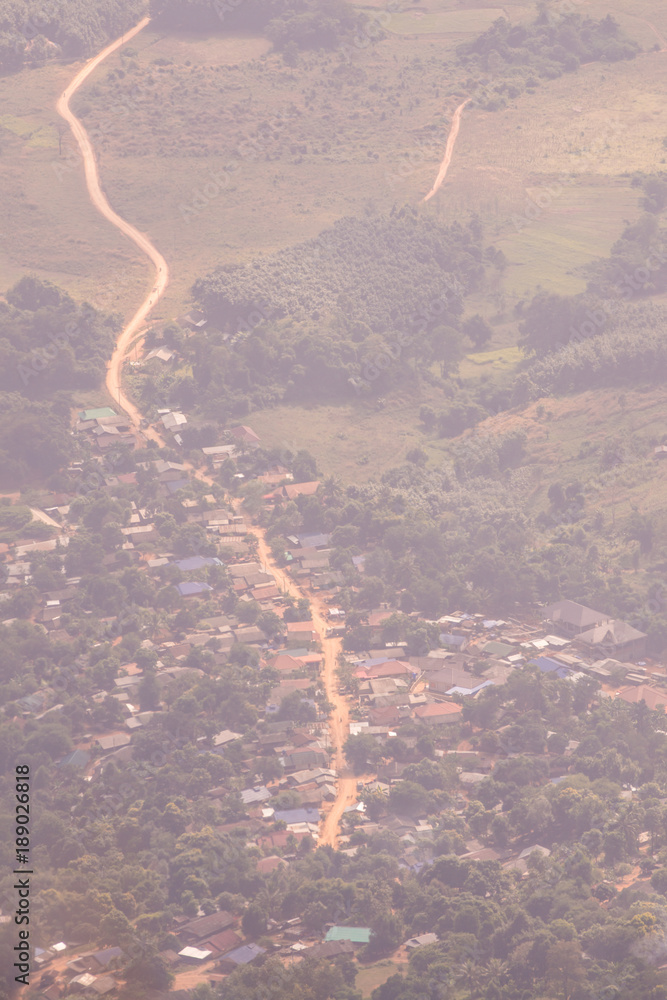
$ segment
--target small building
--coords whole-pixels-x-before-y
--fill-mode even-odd
[[[349,941],[354,946],[359,947],[370,943],[371,929],[366,927],[350,927],[338,925],[333,925],[326,933],[325,938],[325,942],[337,941]]]
[[[231,429],[231,436],[238,442],[255,449],[260,447],[261,441],[258,435],[249,426],[243,425],[239,425]]]
[[[462,717],[462,707],[454,702],[439,702],[418,706],[414,711],[415,718],[426,725],[430,727],[441,725],[448,725],[459,722]]]
[[[323,959],[330,960],[341,956],[354,954],[354,946],[352,942],[348,940],[330,940],[312,946],[306,949],[303,953],[304,957],[312,958],[318,961]]]
[[[179,958],[195,964],[200,963],[213,956],[213,952],[210,950],[197,948],[193,946],[187,946],[178,952]]]
[[[244,942],[242,938],[235,930],[228,929],[210,937],[205,941],[201,943],[201,948],[209,950],[216,956],[225,954],[238,947]]]
[[[616,620],[607,620],[606,622],[583,632],[577,636],[577,643],[594,653],[601,653],[619,660],[632,660],[642,658],[646,653],[647,635],[627,623]]]
[[[107,406],[108,407],[102,407],[89,409],[79,412],[78,416],[80,421],[94,421],[105,418],[117,416],[116,411]]]
[[[266,953],[267,950],[255,943],[245,944],[225,954],[220,960],[220,966],[221,970],[230,972],[240,966],[244,966],[250,964],[262,955]]]
[[[408,952],[411,952],[420,947],[438,942],[438,937],[435,933],[429,932],[414,937],[405,942],[405,947]]]
[[[178,931],[178,936],[187,942],[198,942],[227,929],[234,923],[234,917],[228,912],[223,910],[212,914],[194,919],[183,925]]]
[[[287,637],[288,641],[295,642],[299,645],[308,644],[317,640],[318,634],[314,628],[312,621],[305,622],[287,622]]]
[[[285,768],[297,770],[309,768],[315,768],[319,767],[326,768],[328,764],[328,754],[322,747],[305,747],[296,748],[288,748],[284,751],[283,756],[284,764]]]
[[[160,418],[163,425],[166,430],[174,431],[178,428],[187,424],[187,418],[183,413],[177,412],[171,412],[166,414],[165,414]]]
[[[190,597],[213,591],[213,589],[208,583],[201,581],[186,581],[175,585],[175,588],[182,597]]]
[[[579,635],[594,627],[601,625],[609,620],[609,616],[602,612],[587,607],[571,600],[563,600],[544,608],[544,619],[554,626],[563,634],[570,637]]]

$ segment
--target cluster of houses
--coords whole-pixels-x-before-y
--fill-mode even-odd
[[[212,609],[188,631],[160,627],[141,647],[156,654],[155,672],[162,700],[178,677],[203,675],[190,658],[194,649],[206,649],[221,666],[239,644],[255,652],[259,669],[271,671],[272,684],[260,723],[248,732],[223,731],[199,741],[201,752],[225,753],[232,743],[241,755],[246,773],[256,774],[252,763],[260,758],[277,764],[264,782],[237,789],[238,780],[205,793],[212,808],[223,812],[228,795],[239,792],[245,815],[242,821],[218,824],[224,831],[240,826],[263,853],[257,868],[264,873],[288,863],[303,842],[316,844],[323,815],[337,795],[327,718],[321,708],[322,637],[311,620],[284,620],[288,602],[270,571],[260,563],[245,519],[220,499],[220,491],[177,498],[190,483],[190,471],[184,464],[157,458],[139,470],[157,481],[157,497],[173,498],[183,506],[183,523],[199,525],[216,545],[220,556],[189,554],[180,557],[167,550],[152,513],[133,504],[129,522],[122,527],[122,549],[136,568],[173,588],[183,607],[194,598],[208,598]],[[406,723],[414,723],[433,738],[437,754],[447,754],[467,700],[475,700],[488,686],[504,684],[513,671],[528,667],[573,682],[587,676],[599,681],[603,695],[655,707],[667,705],[667,673],[645,659],[647,636],[633,625],[565,599],[520,618],[498,619],[457,611],[439,618],[439,646],[422,656],[411,655],[404,635],[388,639],[387,623],[396,610],[383,606],[366,616],[368,649],[348,657],[341,683],[350,708],[350,735],[367,735],[385,746]],[[261,956],[266,950],[241,935],[236,918],[222,912],[177,920],[174,933],[183,947],[163,953],[164,960],[176,970],[194,964],[211,970],[211,981]],[[132,761],[136,731],[147,725],[162,706],[141,711],[138,694],[144,673],[136,661],[122,664],[110,695],[123,707],[124,722],[109,731],[84,737],[57,765],[77,767],[94,782],[111,762]],[[403,846],[402,863],[416,869],[431,859],[436,830],[424,817],[387,815],[370,822],[360,801],[345,811],[341,849],[354,853],[354,831],[396,833]],[[343,580],[331,564],[330,537],[325,533],[301,533],[287,536],[286,569],[300,586],[318,593],[318,601],[334,603]],[[31,554],[67,546],[76,528],[67,518],[76,494],[43,496],[39,510],[57,530],[57,537],[5,546],[0,601],[30,579]],[[270,935],[289,956],[346,954],[368,943],[368,928],[329,928],[324,940],[311,940],[298,920],[270,928]],[[47,1000],[71,993],[106,995],[117,987],[112,969],[120,956],[111,948],[73,958],[63,984],[44,983]],[[74,641],[63,622],[80,593],[81,578],[64,576],[61,587],[43,594],[36,621],[53,641]],[[128,427],[110,408],[82,411],[77,428],[103,451],[112,443],[127,443]],[[319,482],[291,484],[286,470],[276,465],[262,478],[267,507],[318,493]],[[492,772],[493,756],[457,747],[460,794]],[[466,844],[466,857],[496,860],[524,872],[530,852],[547,850],[531,843],[510,855],[472,840]],[[21,720],[59,712],[58,689],[44,687],[17,702]],[[202,450],[213,468],[240,449],[258,447],[259,440],[249,427],[233,428],[230,443]],[[387,754],[367,788],[388,796],[394,782],[400,781],[406,766]],[[284,619],[277,631],[226,610],[229,596]],[[138,472],[124,473],[103,470],[96,488],[110,491],[136,483]],[[330,637],[345,634],[345,614],[329,605]],[[59,957],[60,944],[39,955],[44,970]],[[87,665],[83,656],[70,665],[75,674]],[[110,692],[99,689],[92,698],[101,704]],[[409,747],[417,744],[418,736],[402,737]],[[304,711],[293,719],[295,699]],[[408,948],[426,943],[416,938]],[[355,562],[363,573],[362,555]]]
[[[72,431],[83,440],[87,441],[93,454],[107,452],[110,448],[125,447],[131,449],[138,448],[141,442],[136,430],[126,414],[119,414],[111,405],[87,409],[79,412]],[[223,439],[220,444],[201,448],[204,461],[213,471],[217,471],[224,461],[235,458],[260,447],[261,439],[252,428],[246,425],[237,425],[226,430],[222,435]],[[182,433],[185,428],[193,425],[187,414],[167,407],[157,408],[156,428],[169,443],[182,447],[184,443]],[[175,351],[162,346],[147,354],[146,362],[152,359],[171,360],[175,357]],[[289,471],[278,468],[273,474],[278,482],[290,477]]]
[[[72,950],[67,943],[61,941],[45,949],[39,947],[35,948],[32,963],[33,972],[40,975],[39,984],[42,996],[49,1000],[57,1000],[64,996],[80,996],[91,999],[102,996],[112,996],[119,989],[120,983],[114,973],[123,962],[123,951],[119,946],[109,947],[96,951],[77,954],[68,957]],[[67,958],[64,968],[54,969],[53,964],[55,959]]]

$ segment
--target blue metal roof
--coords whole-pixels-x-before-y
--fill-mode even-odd
[[[237,965],[241,965],[248,964],[267,951],[256,943],[245,944],[229,952],[222,957],[223,961],[229,960]]]
[[[539,656],[529,661],[531,665],[535,665],[543,673],[553,673],[560,679],[566,678],[570,672],[561,662],[550,657],[546,656]]]
[[[319,823],[320,817],[320,813],[318,809],[313,807],[303,807],[287,810],[283,810],[275,811],[273,818],[276,821],[282,821],[289,825],[292,824],[305,822],[314,823]]]

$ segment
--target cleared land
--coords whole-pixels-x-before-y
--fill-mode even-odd
[[[427,12],[419,7],[408,11],[391,14],[385,26],[388,31],[400,35],[439,34],[459,34],[485,31],[497,19],[503,16],[503,8],[483,8],[460,11]]]
[[[66,136],[63,140],[63,157],[59,156],[58,116],[55,111],[55,100],[75,73],[72,67],[51,64],[37,69],[27,69],[15,76],[0,77],[0,151],[0,185],[4,193],[0,209],[0,271],[3,291],[27,272],[33,272],[110,311],[125,310],[128,303],[139,297],[149,273],[148,267],[135,248],[103,220],[88,201],[84,188],[82,164],[77,156],[67,154],[74,147]]]
[[[164,303],[165,315],[177,314],[187,302],[191,281],[216,263],[251,258],[316,233],[344,214],[387,209],[406,200],[416,204],[431,184],[443,154],[449,119],[464,94],[462,69],[453,66],[454,46],[482,28],[477,22],[501,8],[437,1],[390,14],[386,38],[354,53],[350,64],[331,54],[304,53],[294,73],[262,38],[243,36],[164,35],[150,28],[100,69],[74,107],[96,140],[104,186],[115,210],[149,234],[173,267],[173,285]],[[473,106],[466,109],[452,167],[441,191],[423,209],[448,220],[472,209],[481,215],[492,238],[506,237],[517,266],[508,268],[501,291],[513,297],[529,293],[540,279],[560,290],[576,290],[582,281],[573,269],[604,252],[632,210],[630,193],[615,191],[611,213],[597,211],[610,192],[596,190],[619,172],[655,168],[663,158],[662,138],[667,135],[667,59],[657,51],[629,63],[587,66],[520,97],[505,111],[489,114]],[[0,158],[0,172],[7,195],[4,225],[21,234],[4,252],[3,271],[10,281],[29,268],[80,293],[99,295],[99,273],[103,274],[110,304],[127,304],[145,279],[145,265],[130,245],[109,230],[82,198],[81,168],[66,138],[64,162],[58,158],[53,100],[73,68],[52,65],[0,80],[4,141],[14,155]],[[657,3],[616,3],[613,10],[628,17],[625,26],[648,48],[667,27],[667,16]],[[565,172],[577,175],[576,183],[526,231],[517,234],[510,218],[525,213],[527,199]],[[467,36],[393,35],[391,28],[402,20],[429,25],[428,19],[468,19]],[[505,8],[514,21],[529,15],[531,8]],[[610,9],[597,1],[585,12],[600,14]]]
[[[355,985],[365,999],[370,997],[373,990],[385,983],[391,976],[399,972],[400,967],[392,961],[387,960],[372,965],[360,968],[357,974]]]

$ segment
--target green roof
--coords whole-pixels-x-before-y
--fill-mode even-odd
[[[84,421],[99,419],[106,417],[112,417],[117,415],[115,410],[107,406],[106,407],[102,407],[85,410],[79,413],[79,418]]]
[[[371,933],[370,928],[338,926],[334,926],[328,930],[325,937],[325,941],[349,941],[356,944],[365,944],[369,943]]]

